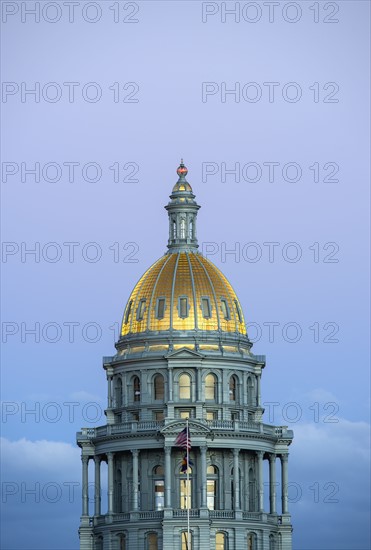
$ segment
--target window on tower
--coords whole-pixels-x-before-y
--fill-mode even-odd
[[[184,296],[180,296],[182,297],[179,297],[178,306],[179,317],[184,318],[188,317],[188,309],[189,311],[188,302],[188,298]]]
[[[164,378],[161,374],[157,374],[154,378],[154,399],[163,401],[164,399]]]
[[[138,376],[135,376],[133,380],[133,400],[136,401],[140,401],[141,390],[140,387],[140,380]]]
[[[234,401],[234,403],[237,399],[237,377],[234,375],[233,374],[230,378],[229,385],[229,395],[230,401]]]
[[[189,223],[189,238],[192,239],[193,239],[193,234],[194,230],[193,228],[194,226],[192,218]]]
[[[211,316],[211,308],[210,301],[209,297],[202,297],[201,302],[201,306],[204,319],[205,318],[210,318]]]
[[[125,316],[125,324],[127,324],[129,320],[130,315],[132,307],[132,300],[130,300],[129,304],[128,304]]]
[[[234,300],[235,306],[236,311],[239,323],[241,323],[243,322],[242,317],[242,315],[240,307],[238,302],[236,301],[238,300]]]
[[[180,237],[181,239],[185,239],[186,235],[185,221],[182,217],[180,227]]]
[[[217,397],[217,380],[215,376],[216,375],[209,373],[205,378],[205,400],[211,401],[215,401]]]
[[[228,550],[227,545],[227,539],[225,533],[219,532],[216,535],[216,544],[215,549],[218,550]]]
[[[146,299],[141,299],[138,306],[137,311],[137,321],[142,321],[144,316],[144,314],[146,307]]]
[[[165,297],[160,297],[157,299],[156,310],[156,318],[160,320],[164,318],[165,311],[165,307],[166,301]]]
[[[207,467],[207,505],[208,509],[213,510],[217,509],[217,497],[218,475],[218,468],[212,465]]]
[[[187,531],[183,531],[181,535],[181,550],[191,550],[193,549],[192,542],[192,534],[193,533],[189,532],[189,535]]]
[[[147,549],[150,550],[158,550],[158,538],[157,533],[149,533],[147,537]]]
[[[187,374],[182,374],[179,378],[179,398],[182,399],[188,399],[188,401],[191,397],[191,379],[189,375]]]
[[[230,318],[230,313],[228,303],[226,299],[225,298],[221,298],[221,308],[223,315],[226,320],[229,320]]]

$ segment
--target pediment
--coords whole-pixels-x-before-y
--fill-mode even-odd
[[[186,426],[186,422],[182,419],[176,419],[165,426],[161,429],[160,433],[168,436],[174,435],[175,438]],[[207,425],[202,422],[198,421],[194,419],[188,419],[189,432],[192,439],[192,434],[197,435],[207,435],[212,433],[212,431]]]
[[[201,359],[205,356],[197,352],[186,347],[183,347],[166,355],[166,358],[176,359],[191,358],[199,358]]]

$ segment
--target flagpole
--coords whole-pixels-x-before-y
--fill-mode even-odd
[[[187,550],[189,547],[190,524],[189,502],[189,422],[187,417],[186,421],[187,435]]]

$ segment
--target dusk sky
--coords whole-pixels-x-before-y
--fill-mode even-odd
[[[289,461],[289,508],[293,518],[293,550],[370,550],[369,451],[370,418],[369,341],[369,65],[370,7],[368,1],[296,2],[106,1],[96,2],[32,2],[2,1],[2,272],[2,550],[77,550],[81,505],[81,462],[75,434],[82,427],[104,425],[107,389],[101,356],[114,355],[119,326],[128,296],[141,274],[167,250],[168,222],[164,206],[177,178],[176,169],[182,156],[200,209],[197,222],[200,250],[224,272],[240,298],[254,352],[268,357],[262,380],[263,421],[295,430]]]

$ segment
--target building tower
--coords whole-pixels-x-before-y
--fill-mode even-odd
[[[198,251],[197,234],[197,214],[200,207],[186,178],[187,170],[182,160],[177,172],[179,178],[173,189],[166,209],[169,217],[168,251],[147,270],[135,286],[125,307],[116,354],[103,360],[108,386],[107,424],[96,428],[83,428],[77,435],[82,461],[82,513],[79,533],[81,550],[292,550],[292,529],[288,506],[288,448],[293,438],[292,430],[262,423],[261,376],[266,356],[252,354],[240,303],[231,285],[218,268]],[[176,438],[187,425],[191,441],[189,469],[184,473],[184,450],[175,445]],[[103,480],[107,490],[107,507],[103,510],[101,504]],[[88,461],[94,462],[94,479],[88,479]],[[94,485],[94,503],[89,502],[88,482]],[[106,461],[107,480],[102,478],[100,465]]]

